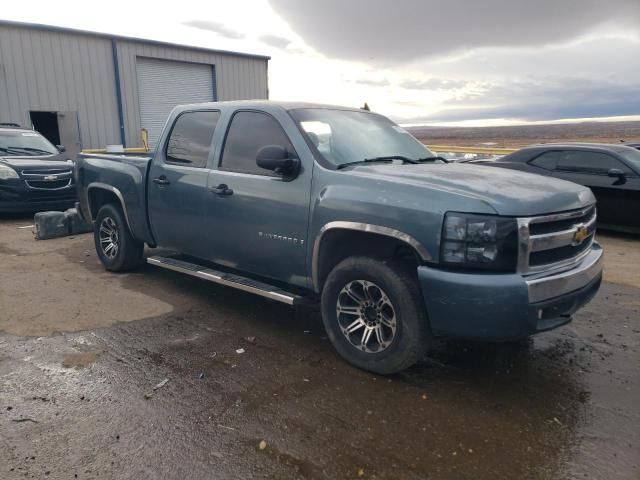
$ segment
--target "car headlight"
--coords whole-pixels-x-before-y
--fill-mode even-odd
[[[10,167],[5,165],[0,164],[0,180],[16,178],[20,178],[19,177],[16,171]]]
[[[464,268],[481,269],[497,271],[515,271],[517,265],[518,249],[518,231],[516,219],[495,216],[457,213],[446,213],[443,226],[440,255],[440,259],[443,264]]]

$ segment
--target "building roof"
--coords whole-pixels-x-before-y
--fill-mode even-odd
[[[253,58],[257,59],[270,60],[270,56],[231,51],[227,50],[212,49],[201,47],[160,41],[127,36],[104,33],[71,28],[34,23],[0,20],[0,26],[6,26],[66,33],[85,35],[110,39],[132,41],[145,43],[160,46],[178,48],[205,52],[219,54]]]

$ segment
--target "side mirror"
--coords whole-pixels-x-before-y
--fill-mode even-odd
[[[627,176],[626,175],[624,171],[620,169],[612,168],[613,169],[609,169],[607,174],[608,176],[614,178],[623,179]]]
[[[58,152],[62,153],[66,151],[66,147],[63,145],[56,145],[56,148],[60,151]]]
[[[259,149],[256,155],[256,162],[258,166],[264,169],[273,171],[274,173],[281,174],[285,176],[294,176],[298,172],[300,163],[299,159],[291,156],[290,155],[286,148],[278,145],[269,145]]]

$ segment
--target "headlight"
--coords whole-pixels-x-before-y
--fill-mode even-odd
[[[517,265],[518,247],[518,234],[517,223],[515,219],[495,216],[454,213],[447,213],[443,225],[440,256],[441,263],[457,267],[501,271],[515,271]]]
[[[5,165],[0,164],[0,180],[15,178],[19,178],[19,177],[16,171],[10,167]]]

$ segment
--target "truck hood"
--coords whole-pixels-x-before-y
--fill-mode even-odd
[[[63,169],[73,169],[73,163],[67,159],[66,155],[62,154],[55,154],[57,155],[39,156],[25,156],[21,157],[15,156],[10,156],[0,157],[0,164],[8,165],[9,166],[16,170],[43,170],[50,169],[54,170]]]
[[[376,180],[423,187],[427,196],[429,190],[438,190],[474,198],[488,205],[498,214],[508,216],[533,216],[581,208],[595,203],[595,198],[589,188],[570,182],[534,174],[505,169],[489,168],[485,166],[450,163],[448,164],[409,164],[401,165],[383,164],[355,166],[347,173],[355,176],[371,178]]]

